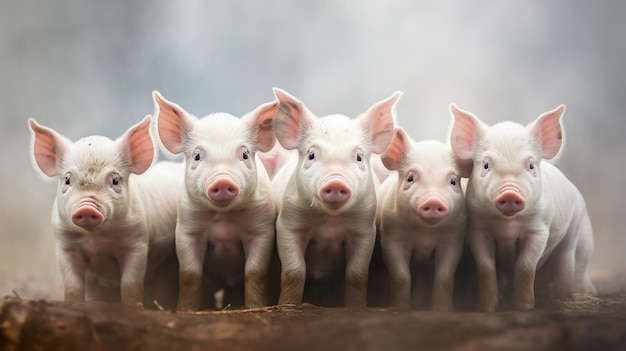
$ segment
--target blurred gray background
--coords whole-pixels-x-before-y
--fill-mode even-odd
[[[568,105],[564,120],[568,142],[558,165],[584,194],[595,229],[596,246],[591,269],[595,277],[624,271],[626,260],[624,165],[626,151],[624,106],[626,85],[626,2],[590,1],[427,1],[405,0],[369,1],[243,1],[160,1],[5,0],[0,3],[0,267],[0,297],[15,291],[27,298],[59,298],[63,296],[49,223],[57,183],[43,181],[30,166],[28,116],[74,140],[86,135],[99,134],[115,138],[154,109],[150,92],[155,89],[198,116],[220,111],[241,115],[274,98],[271,87],[281,87],[304,101],[318,115],[336,112],[354,116],[398,89],[406,92],[398,106],[398,121],[414,139],[445,139],[450,120],[448,106],[453,101],[490,123],[506,119],[525,123],[562,103]]]

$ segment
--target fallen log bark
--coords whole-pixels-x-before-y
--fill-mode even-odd
[[[352,310],[343,308],[322,308],[309,305],[194,313],[182,313],[142,310],[117,304],[99,303],[74,303],[6,298],[0,302],[0,350],[117,350],[257,350],[446,350],[465,349],[488,350],[517,349],[548,350],[623,350],[626,345],[626,293],[621,293],[599,298],[585,297],[560,303],[534,312],[478,313],[474,312],[442,313],[416,311],[399,313],[389,309]]]

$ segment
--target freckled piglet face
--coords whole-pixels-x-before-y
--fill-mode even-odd
[[[346,116],[334,114],[319,118],[313,115],[298,99],[279,89],[275,89],[275,94],[280,103],[275,123],[276,127],[276,138],[285,149],[297,149],[299,153],[299,162],[294,175],[297,180],[297,190],[303,198],[311,198],[311,206],[331,213],[346,210],[361,202],[373,193],[373,184],[369,161],[372,152],[381,153],[390,142],[393,131],[393,109],[402,93],[396,93],[391,97],[376,104],[356,119],[351,119]]]
[[[470,180],[472,191],[471,202],[494,214],[509,217],[523,213],[542,197],[540,171],[542,159],[552,159],[559,153],[563,138],[560,119],[564,110],[563,106],[543,114],[526,127],[512,122],[502,122],[489,127],[472,114],[461,110],[454,105],[450,108],[455,118],[451,134],[451,142],[454,150],[459,159],[464,160],[466,168],[471,170],[472,174]]]
[[[398,182],[396,190],[398,206],[411,212],[417,220],[426,225],[445,224],[450,219],[458,218],[458,214],[464,209],[464,198],[461,186],[461,173],[451,149],[449,145],[436,141],[423,141],[416,143],[401,128],[397,128],[390,146],[381,156],[381,160],[388,169],[397,171]]]
[[[311,133],[301,148],[302,162],[298,169],[299,184],[304,192],[312,195],[312,205],[316,207],[326,207],[332,210],[336,210],[344,206],[349,207],[354,201],[358,201],[359,195],[364,194],[367,188],[369,173],[369,150],[366,151],[366,141],[358,125],[344,116],[327,116],[316,121]]]
[[[277,103],[266,103],[241,119],[225,113],[218,113],[199,119],[189,114],[179,106],[164,99],[159,93],[155,91],[154,98],[160,111],[157,122],[160,138],[166,149],[173,153],[184,153],[186,162],[185,184],[189,198],[210,208],[217,209],[226,209],[243,204],[255,190],[260,164],[256,159],[257,151],[268,151],[274,146],[273,121]]]
[[[131,173],[141,174],[149,168],[155,157],[154,145],[149,130],[151,117],[146,117],[143,121],[132,127],[121,137],[114,141],[102,136],[91,136],[83,138],[73,143],[52,129],[39,125],[33,120],[29,121],[33,138],[32,155],[34,165],[47,176],[59,178],[59,186],[56,199],[59,225],[67,229],[78,231],[91,231],[103,228],[126,215],[128,208],[129,191],[128,182]]]

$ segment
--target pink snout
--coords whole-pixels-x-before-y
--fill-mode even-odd
[[[501,193],[495,200],[495,206],[503,215],[508,216],[512,216],[521,211],[525,208],[525,199],[518,192],[511,190],[506,190]]]
[[[351,195],[351,189],[344,181],[337,179],[331,179],[324,184],[320,190],[320,196],[322,200],[328,203],[338,204],[336,205],[342,204],[346,202],[350,199]]]
[[[96,227],[102,223],[104,219],[103,215],[95,206],[95,205],[89,202],[87,202],[80,205],[74,212],[71,216],[72,222],[76,225],[85,229],[92,229]]]
[[[233,200],[234,198],[238,196],[240,190],[237,184],[227,178],[217,178],[209,187],[207,192],[209,197],[216,202],[221,202]]]
[[[430,198],[423,202],[418,208],[418,213],[421,218],[428,220],[439,220],[447,216],[449,211],[448,207],[440,200],[435,198]]]

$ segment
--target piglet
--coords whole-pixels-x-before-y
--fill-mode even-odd
[[[383,258],[390,274],[392,306],[399,309],[407,309],[418,303],[416,293],[423,284],[428,285],[432,274],[432,309],[440,311],[453,311],[453,293],[455,273],[462,252],[467,220],[461,183],[461,172],[450,146],[442,142],[429,140],[416,143],[400,128],[396,128],[393,140],[390,145],[380,157],[387,170],[396,171],[384,181],[379,192],[377,220]],[[430,272],[430,266],[434,266],[434,274]]]
[[[286,150],[297,150],[297,154],[278,172],[273,182],[279,212],[276,225],[278,252],[282,266],[279,304],[302,304],[306,284],[325,281],[331,295],[334,290],[333,281],[346,281],[340,293],[346,306],[366,306],[368,270],[376,236],[375,223],[376,197],[375,188],[369,161],[371,153],[382,153],[388,145],[393,135],[395,105],[402,93],[398,92],[387,99],[377,103],[355,120],[343,115],[335,114],[319,118],[310,112],[301,101],[282,90],[276,88],[274,92],[280,104],[275,123],[276,138]],[[332,296],[327,299],[322,296],[320,300],[333,301]]]
[[[257,156],[258,151],[268,152],[275,144],[273,122],[278,106],[277,102],[265,103],[242,118],[223,113],[215,113],[199,119],[190,114],[178,105],[167,100],[159,92],[154,92],[153,97],[158,110],[157,126],[160,139],[165,149],[175,154],[183,153],[185,160],[185,184],[178,200],[178,219],[176,227],[176,250],[180,265],[178,310],[197,310],[202,307],[203,281],[209,282],[209,292],[224,288],[226,293],[225,303],[251,308],[267,305],[267,285],[268,267],[274,246],[276,212],[268,175]]]
[[[512,276],[512,307],[517,310],[529,310],[535,307],[535,289],[545,290],[553,286],[557,294],[566,295],[576,292],[593,292],[594,288],[586,272],[593,249],[593,232],[583,197],[574,185],[552,164],[546,161],[555,158],[562,149],[563,133],[560,120],[565,109],[563,105],[538,117],[535,121],[525,126],[511,122],[502,122],[489,127],[470,112],[464,111],[452,103],[451,110],[454,120],[450,135],[451,145],[457,157],[471,173],[467,188],[467,203],[470,220],[468,238],[477,267],[479,290],[479,304],[482,310],[493,311],[497,309],[499,301],[499,292]]]
[[[164,275],[164,272],[171,272],[170,265],[176,265],[174,241],[177,192],[183,180],[183,165],[167,162],[158,164],[151,168],[156,154],[150,131],[151,117],[147,117],[114,141],[102,136],[89,136],[72,142],[52,129],[45,127],[30,119],[29,124],[32,136],[32,158],[35,169],[41,171],[45,176],[58,178],[58,190],[52,211],[52,226],[56,242],[56,255],[65,288],[65,300],[70,301],[98,300],[103,301],[120,301],[128,306],[144,302],[152,304],[152,299],[163,295],[176,302],[176,289],[167,288],[177,281],[176,275]],[[168,301],[160,299],[159,303],[170,308]],[[147,286],[153,287],[149,291],[144,288],[144,279]]]

